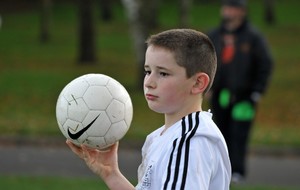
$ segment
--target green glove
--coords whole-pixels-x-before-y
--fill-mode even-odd
[[[224,108],[228,107],[228,106],[230,102],[230,91],[227,89],[223,89],[220,93],[219,99],[219,103],[222,108]]]
[[[233,119],[237,120],[238,121],[248,121],[253,119],[255,115],[255,110],[253,105],[248,101],[243,101],[238,103],[233,107],[232,114]]]

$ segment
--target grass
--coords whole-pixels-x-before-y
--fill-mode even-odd
[[[46,44],[41,44],[38,39],[39,23],[39,15],[38,8],[34,5],[20,11],[3,11],[2,15],[3,21],[3,26],[0,30],[0,126],[0,135],[9,135],[14,136],[23,135],[37,137],[61,135],[56,123],[55,114],[55,105],[59,93],[65,85],[77,76],[94,72],[103,73],[113,77],[121,82],[129,90],[134,106],[134,116],[131,128],[125,138],[143,141],[146,135],[153,130],[162,125],[163,121],[162,116],[149,110],[143,97],[143,93],[135,88],[138,73],[126,16],[122,8],[118,3],[114,8],[114,21],[106,23],[97,19],[97,51],[98,59],[97,64],[88,66],[78,65],[76,61],[78,48],[77,33],[77,8],[71,3],[62,3],[54,2],[51,26],[51,41]],[[298,73],[299,69],[300,47],[299,43],[295,43],[300,34],[300,24],[297,15],[300,2],[295,0],[276,1],[276,25],[269,26],[263,22],[263,12],[261,1],[252,1],[249,8],[251,20],[265,35],[270,45],[275,62],[275,69],[270,86],[260,105],[251,140],[251,145],[286,146],[300,147],[299,128],[300,124],[299,89],[298,85],[300,81]],[[198,3],[193,6],[190,23],[193,28],[203,31],[207,31],[219,23],[219,4],[215,3],[205,4]],[[160,30],[177,27],[177,7],[172,3],[163,4],[160,13]],[[98,15],[98,9],[94,15]]]
[[[97,179],[85,178],[70,178],[48,177],[39,177],[17,176],[19,177],[13,176],[2,176],[0,179],[1,187],[4,189],[12,189],[33,190],[42,190],[40,189],[49,190],[54,190],[69,189],[76,190],[87,189],[91,190],[95,189],[108,189],[105,184],[101,181]]]
[[[108,189],[104,183],[100,180],[95,178],[71,178],[62,177],[64,178],[58,177],[39,177],[21,176],[15,177],[17,176],[0,176],[0,183],[2,189],[10,189],[15,190],[13,189],[32,190],[41,190],[39,189],[48,190],[56,190],[67,189],[78,190],[85,189],[92,190],[97,189],[106,190]],[[231,190],[296,190],[293,188],[278,187],[266,186],[245,186],[239,185],[231,187]]]

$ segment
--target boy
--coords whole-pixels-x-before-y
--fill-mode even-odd
[[[216,56],[214,47],[208,37],[202,33],[189,29],[173,29],[151,36],[147,41],[148,48],[146,52],[144,90],[145,97],[150,108],[154,111],[165,115],[165,124],[161,127],[148,135],[142,150],[143,161],[138,170],[138,185],[135,187],[122,175],[118,167],[117,156],[118,143],[112,146],[110,150],[103,152],[96,150],[91,150],[84,146],[78,147],[74,145],[69,141],[66,142],[74,152],[87,163],[91,170],[101,177],[110,189],[116,189],[125,190],[129,189],[148,190],[170,189],[205,190],[228,190],[231,176],[231,168],[225,141],[221,133],[213,122],[211,113],[202,111],[202,101],[205,93],[208,91],[212,84],[216,69]]]

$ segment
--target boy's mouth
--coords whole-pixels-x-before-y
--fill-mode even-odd
[[[159,97],[151,94],[146,93],[148,94],[145,94],[146,99],[149,100],[154,100],[158,98]]]

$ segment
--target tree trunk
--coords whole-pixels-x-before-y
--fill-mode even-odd
[[[266,23],[272,25],[270,24],[275,24],[275,17],[274,4],[274,0],[264,0],[265,14],[265,21]]]
[[[42,0],[41,5],[41,9],[40,32],[40,42],[43,43],[47,43],[50,39],[50,31],[51,9],[52,1],[50,0]]]
[[[145,31],[145,27],[143,24],[140,12],[141,8],[141,5],[139,0],[122,0],[122,2],[126,10],[129,22],[130,28],[130,32],[133,39],[134,46],[134,50],[136,54],[137,61],[138,67],[138,77],[137,82],[138,80],[137,87],[140,89],[144,88],[143,87],[143,75],[144,71],[143,67],[145,60],[145,55],[146,47],[145,40],[147,36],[147,32]]]
[[[106,22],[107,22],[111,21],[113,16],[112,11],[112,7],[113,1],[111,0],[101,0],[99,1],[101,13],[101,19]]]
[[[130,32],[133,39],[134,45],[134,49],[136,54],[138,67],[138,77],[137,81],[138,81],[137,85],[138,89],[143,89],[144,71],[145,55],[146,49],[146,45],[145,41],[148,36],[155,25],[157,25],[158,0],[151,1],[143,0],[121,0],[126,10],[129,22],[130,28]]]
[[[189,21],[191,5],[192,5],[192,0],[179,0],[179,27],[184,28],[189,26]]]
[[[95,29],[93,15],[93,0],[79,0],[79,63],[84,64],[92,64],[96,62],[96,58]]]
[[[150,31],[157,28],[158,27],[158,23],[159,9],[161,0],[150,0],[152,1],[144,0],[140,0],[140,9],[139,9],[141,21],[145,24],[143,25],[149,29],[145,29],[145,31]]]

